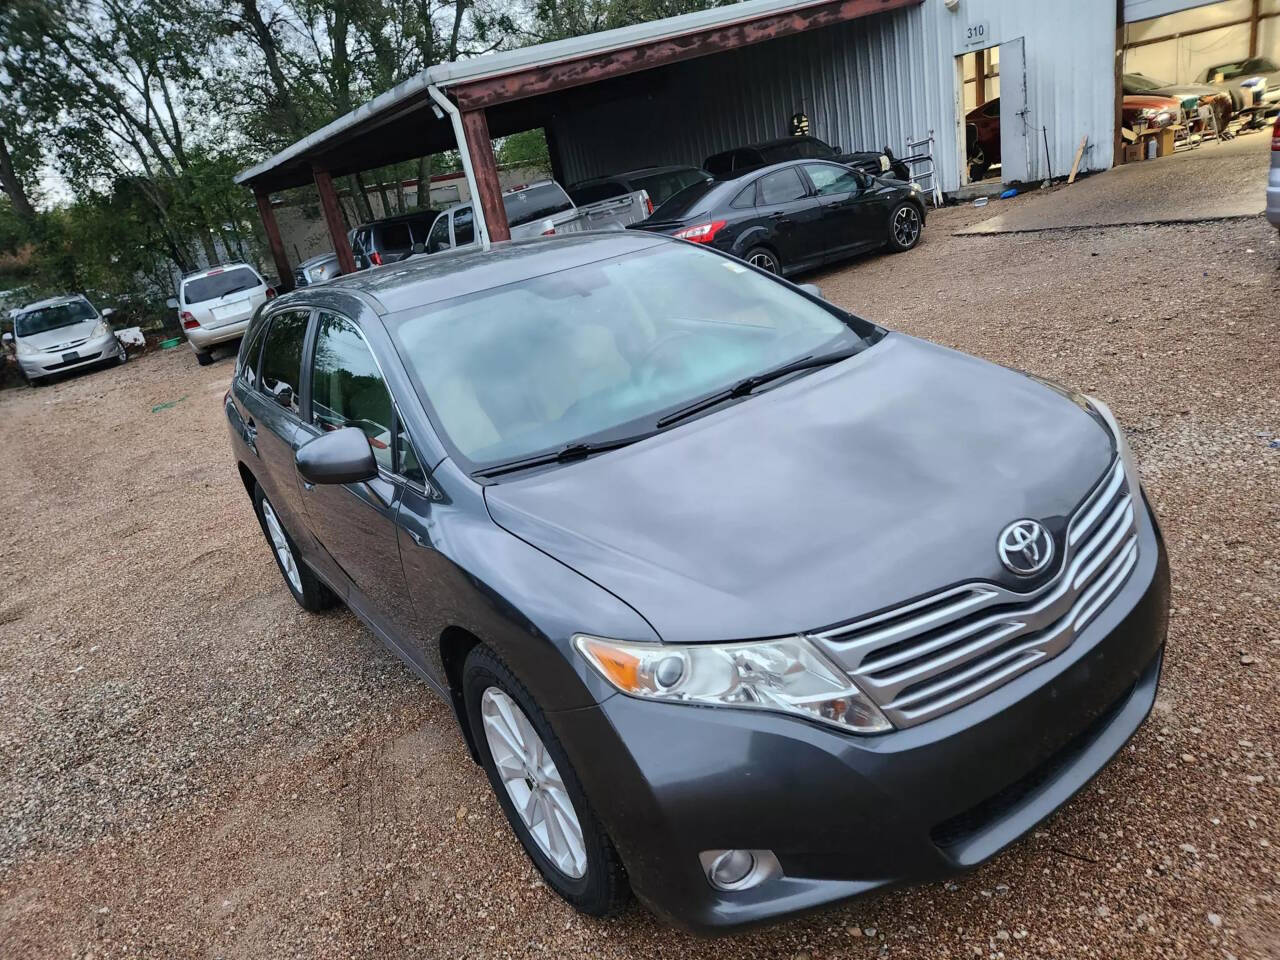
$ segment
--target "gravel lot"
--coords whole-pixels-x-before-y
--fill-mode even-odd
[[[576,916],[542,886],[508,829],[480,769],[469,762],[449,712],[346,612],[304,615],[282,586],[230,460],[220,406],[232,363],[200,368],[185,348],[42,388],[0,391],[0,930],[0,957],[480,957],[529,956],[778,958],[893,957],[1274,957],[1280,954],[1280,688],[1280,448],[1280,243],[1263,219],[962,239],[951,232],[992,214],[993,207],[946,209],[930,218],[924,245],[906,256],[873,256],[816,278],[830,299],[896,328],[1051,377],[1105,397],[1128,429],[1169,542],[1176,591],[1162,693],[1153,717],[1097,781],[1034,835],[963,879],[883,895],[725,940],[701,940],[664,928],[639,907],[603,923]]]

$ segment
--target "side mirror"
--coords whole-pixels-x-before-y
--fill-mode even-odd
[[[822,297],[822,290],[818,285],[811,283],[805,283],[803,284],[799,284],[799,289],[812,296],[821,299]]]
[[[171,297],[166,300],[166,306],[171,309],[178,309],[179,305],[177,298]]]
[[[105,318],[111,315],[115,312],[114,308],[109,307],[100,311],[100,317]]]
[[[364,431],[357,427],[345,427],[319,436],[300,447],[295,455],[296,468],[303,479],[313,484],[345,484],[369,481],[377,477],[378,469],[369,441]]]
[[[14,341],[14,335],[9,332],[5,332],[0,338],[0,342],[3,342],[4,344],[11,345]]]
[[[277,381],[274,385],[267,387],[270,393],[278,404],[286,409],[291,407],[294,395],[293,388],[289,384]]]

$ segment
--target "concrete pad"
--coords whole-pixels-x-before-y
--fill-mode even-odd
[[[1185,222],[1257,216],[1263,212],[1270,155],[1270,138],[1265,131],[1249,133],[1224,143],[1211,142],[1161,159],[1132,163],[1044,191],[1036,191],[1008,211],[958,231],[956,235],[982,235],[1110,226]]]

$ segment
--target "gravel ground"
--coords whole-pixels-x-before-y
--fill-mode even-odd
[[[469,762],[449,712],[345,611],[306,616],[283,589],[229,458],[220,405],[232,364],[200,368],[185,348],[45,387],[0,391],[0,804],[0,957],[483,957],[528,956],[779,958],[1140,957],[1259,958],[1280,955],[1279,793],[1280,527],[1280,355],[1280,247],[1275,230],[1258,220],[989,237],[951,235],[993,212],[964,206],[931,216],[923,246],[907,255],[870,257],[815,278],[830,299],[896,328],[1058,379],[1106,398],[1128,429],[1171,548],[1175,596],[1163,687],[1154,715],[1111,766],[1053,820],[979,870],[956,881],[889,893],[729,939],[703,941],[663,927],[638,906],[610,922],[579,918],[545,889],[514,840],[480,770]]]

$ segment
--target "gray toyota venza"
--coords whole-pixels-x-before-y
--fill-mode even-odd
[[[1156,696],[1170,600],[1166,549],[1124,437],[1104,402],[876,325],[728,255],[667,237],[626,232],[542,239],[413,259],[305,289],[263,305],[245,336],[225,406],[236,465],[289,591],[310,612],[342,601],[451,706],[471,755],[484,769],[515,834],[551,888],[580,910],[602,916],[623,906],[630,891],[666,920],[700,931],[728,929],[904,883],[934,880],[985,861],[1060,807],[1108,762],[1144,720]]]

